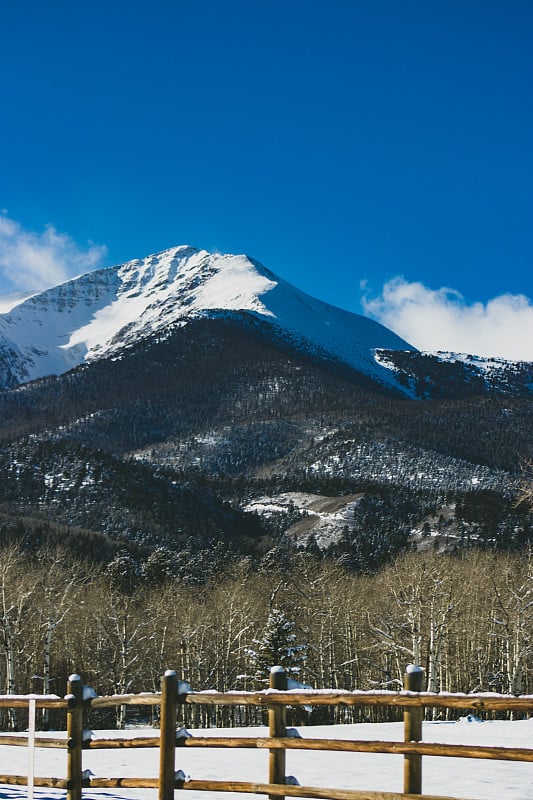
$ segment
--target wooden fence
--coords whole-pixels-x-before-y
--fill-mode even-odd
[[[422,795],[422,757],[435,756],[533,762],[533,749],[422,743],[422,719],[425,708],[533,713],[533,695],[516,697],[491,694],[435,694],[422,692],[423,671],[416,666],[406,671],[403,692],[380,691],[360,692],[325,690],[287,690],[287,674],[280,668],[273,668],[269,690],[255,692],[180,692],[182,685],[174,671],[167,671],[162,679],[162,692],[84,698],[81,678],[76,675],[71,676],[66,697],[0,695],[0,708],[44,708],[65,710],[67,719],[67,739],[36,737],[34,746],[66,749],[67,779],[0,774],[0,784],[45,787],[66,789],[68,800],[82,800],[83,788],[157,788],[159,800],[173,800],[176,790],[264,794],[273,800],[284,796],[340,800],[452,800],[447,798]],[[401,754],[404,760],[404,793],[397,793],[300,786],[287,781],[285,769],[286,750],[303,750]],[[327,706],[385,706],[402,708],[404,715],[404,742],[295,738],[286,727],[286,707],[300,705]],[[269,751],[269,775],[267,783],[186,779],[175,771],[176,747],[259,748]],[[269,737],[191,737],[175,729],[179,704],[260,706],[268,709]],[[100,739],[85,738],[83,724],[84,708],[114,708],[120,705],[160,706],[160,736]],[[84,749],[140,748],[157,747],[160,752],[159,778],[85,777],[82,761]],[[0,734],[0,745],[29,746],[29,738]]]

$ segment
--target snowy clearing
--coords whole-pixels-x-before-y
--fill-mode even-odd
[[[438,757],[423,757],[423,791],[427,793],[484,800],[533,800],[533,763],[509,762]],[[396,755],[287,751],[287,775],[295,775],[301,785],[353,789],[401,792],[403,785],[403,757]],[[268,751],[194,748],[178,748],[175,766],[192,779],[219,780],[266,781],[268,773]],[[465,719],[458,722],[425,722],[423,734],[424,741],[457,744],[477,744],[510,747],[530,747],[533,740],[533,719],[510,722],[469,722]],[[159,749],[105,750],[85,751],[83,757],[84,769],[90,769],[97,777],[154,777],[158,775]],[[403,737],[403,723],[385,723],[330,726],[303,727],[298,730],[304,738],[326,738],[401,741]],[[66,753],[62,751],[36,749],[35,775],[61,777],[66,776]],[[89,800],[156,800],[158,791],[142,789],[86,789],[82,795]],[[27,774],[28,757],[27,748],[0,746],[0,770],[12,774]],[[267,728],[190,731],[203,736],[267,736]],[[28,796],[26,787],[0,786],[0,798],[19,800]],[[233,795],[222,793],[187,791],[186,800],[222,800]],[[42,800],[65,798],[65,791],[35,788],[35,798]],[[159,734],[154,729],[136,729],[125,732],[127,736]],[[123,732],[101,732],[100,736],[123,736]],[[236,795],[232,797],[252,798],[258,795]]]

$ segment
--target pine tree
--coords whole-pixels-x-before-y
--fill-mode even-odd
[[[305,667],[307,656],[308,644],[297,644],[297,637],[294,632],[295,622],[288,619],[283,611],[279,609],[272,609],[268,617],[264,633],[261,639],[254,639],[253,642],[256,648],[246,650],[254,682],[261,688],[268,685],[270,668],[274,666],[282,666],[286,671],[289,677],[300,680],[301,672]]]

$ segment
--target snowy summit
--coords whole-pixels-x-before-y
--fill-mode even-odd
[[[0,316],[0,387],[10,388],[24,382],[51,374],[60,374],[82,363],[111,356],[123,348],[173,324],[184,324],[192,318],[248,313],[268,323],[298,347],[345,363],[386,384],[396,383],[391,371],[375,360],[375,349],[410,350],[414,348],[387,328],[365,317],[339,309],[302,292],[247,256],[212,253],[187,246],[179,246],[139,260],[87,273],[22,301]]]

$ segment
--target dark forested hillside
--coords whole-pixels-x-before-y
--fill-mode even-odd
[[[105,448],[123,452],[145,443],[165,439],[171,434],[197,430],[222,421],[230,423],[355,408],[356,398],[363,394],[379,392],[379,387],[359,373],[304,354],[292,349],[285,339],[275,339],[272,329],[242,314],[243,320],[196,320],[167,332],[164,338],[157,335],[108,359],[80,367],[62,376],[42,379],[0,395],[1,437],[5,439],[62,426],[61,436],[93,441],[97,435]]]
[[[338,362],[294,349],[288,339],[246,313],[238,317],[191,320],[101,360],[82,366],[60,377],[44,378],[0,394],[0,508],[13,525],[20,516],[53,525],[55,531],[74,527],[131,546],[154,548],[161,543],[178,553],[215,552],[215,543],[222,542],[226,550],[266,558],[270,549],[306,548],[358,569],[376,566],[404,548],[447,549],[464,546],[518,547],[531,539],[530,513],[514,504],[522,464],[533,456],[533,421],[530,395],[491,391],[455,364],[440,370],[417,353],[406,356],[405,374],[415,375],[419,385],[427,363],[426,385],[435,387],[423,400],[406,400]]]
[[[512,396],[531,397],[533,378],[533,364],[529,362],[510,362],[503,359],[485,359],[472,355],[463,355],[460,359],[456,354],[443,353],[433,354],[414,351],[382,350],[377,352],[379,361],[392,367],[398,374],[400,384],[409,389],[415,397],[428,399],[473,397],[486,392],[495,392]]]

